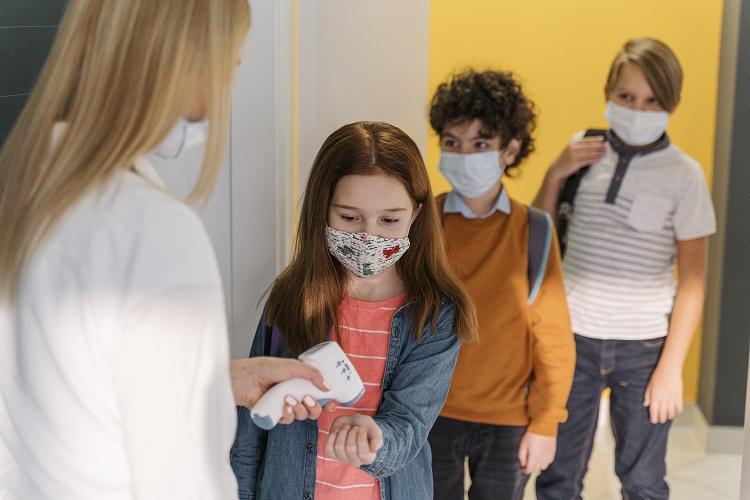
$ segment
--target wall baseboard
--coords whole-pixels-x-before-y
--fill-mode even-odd
[[[718,453],[739,454],[743,454],[744,438],[744,429],[740,426],[729,426],[709,425],[707,420],[697,404],[692,404],[685,407],[684,413],[674,420],[674,426],[689,426],[693,428],[698,435],[699,441],[705,444],[706,453]]]

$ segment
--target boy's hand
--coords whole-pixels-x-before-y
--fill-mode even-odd
[[[549,170],[550,175],[557,181],[563,181],[585,166],[595,163],[601,159],[606,150],[606,138],[599,136],[594,137],[585,137],[572,140],[566,147],[551,166]]]
[[[372,417],[357,414],[338,417],[332,424],[325,449],[325,457],[358,467],[373,463],[376,457],[377,452],[383,445],[383,438],[382,431]]]
[[[519,447],[518,456],[522,469],[525,474],[535,474],[547,469],[554,459],[556,451],[557,441],[557,437],[550,437],[532,433],[527,431],[523,437]]]
[[[646,388],[644,400],[644,406],[649,408],[650,420],[652,424],[663,424],[681,414],[683,410],[683,385],[682,380],[681,367],[669,367],[658,363],[652,375]]]

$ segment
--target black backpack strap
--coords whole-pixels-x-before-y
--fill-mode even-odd
[[[582,178],[587,172],[590,167],[586,166],[567,178],[558,199],[557,212],[557,223],[558,237],[561,255],[564,256],[567,244],[567,237],[570,221],[572,217],[574,206],[574,200]]]
[[[545,212],[530,206],[529,208],[528,268],[528,279],[529,289],[528,304],[533,303],[538,295],[544,278],[551,249],[553,233],[553,225],[551,217]]]
[[[574,203],[577,191],[584,175],[588,172],[590,165],[583,167],[574,174],[567,178],[559,196],[558,200],[556,216],[557,228],[561,255],[564,256],[567,244],[567,235],[574,208]],[[602,136],[607,136],[607,130],[601,129],[587,129],[583,137]]]

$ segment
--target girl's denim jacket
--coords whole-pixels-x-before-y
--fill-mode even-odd
[[[373,463],[360,468],[380,481],[382,500],[433,500],[431,454],[427,436],[446,400],[460,345],[454,330],[456,307],[444,300],[435,331],[429,323],[418,341],[413,334],[409,303],[396,311],[391,326],[391,336],[382,387],[382,399],[375,420],[383,431],[384,444]],[[240,407],[238,411],[238,427],[235,442],[231,450],[231,464],[238,480],[240,500],[311,500],[315,490],[318,429],[316,420],[297,421],[289,425],[279,425],[267,432],[253,425],[248,408]],[[260,322],[251,347],[250,357],[268,355],[273,329],[267,325],[264,315]],[[282,357],[294,357],[286,348],[281,346]]]

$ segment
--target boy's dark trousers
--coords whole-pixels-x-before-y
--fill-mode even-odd
[[[526,431],[526,427],[502,426],[467,422],[446,418],[439,416],[429,435],[429,441],[432,452],[432,466],[434,482],[434,500],[464,500],[464,464],[467,456],[471,484],[468,494],[470,500],[521,500],[529,477],[522,472],[518,458],[518,451],[521,440]]]
[[[660,500],[669,498],[669,489],[665,480],[666,470],[665,457],[670,424],[651,424],[648,411],[643,405],[645,390],[663,348],[664,339],[644,340],[599,340],[576,335],[577,362],[573,386],[568,402],[569,420],[559,427],[556,457],[552,465],[537,478],[536,491],[538,500],[581,500],[583,481],[591,455],[598,418],[601,393],[605,387],[611,387],[610,406],[611,423],[615,438],[615,471],[622,485],[622,497],[627,500]]]

